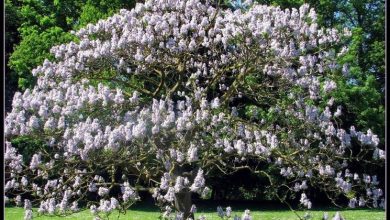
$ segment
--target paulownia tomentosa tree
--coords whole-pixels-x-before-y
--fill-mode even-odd
[[[142,182],[153,189],[153,196],[163,212],[162,218],[193,219],[191,193],[208,196],[207,177],[246,169],[267,179],[269,192],[283,203],[288,195],[300,195],[300,204],[309,209],[312,205],[305,192],[312,186],[321,188],[336,205],[339,195],[346,195],[350,206],[384,206],[383,191],[379,188],[376,174],[353,170],[353,162],[366,163],[368,167],[382,162],[385,152],[377,147],[379,140],[369,129],[366,133],[340,127],[338,118],[342,113],[342,108],[333,105],[332,92],[337,89],[336,81],[348,74],[348,65],[336,62],[337,57],[343,56],[348,48],[338,46],[349,31],[319,28],[316,22],[316,13],[305,4],[298,9],[282,10],[277,7],[245,3],[240,10],[224,9],[207,1],[149,0],[130,11],[122,10],[118,14],[75,32],[80,41],[53,47],[51,51],[57,60],[46,61],[31,72],[38,78],[36,87],[14,96],[12,112],[6,116],[5,134],[8,141],[18,136],[30,136],[48,143],[29,158],[24,158],[7,142],[5,158],[6,162],[6,199],[21,204],[25,197],[26,218],[32,218],[31,201],[41,203],[37,213],[65,215],[78,210],[78,201],[86,201],[94,214],[102,218],[115,209],[124,211],[138,199],[136,185]]]

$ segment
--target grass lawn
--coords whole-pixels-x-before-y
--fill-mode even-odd
[[[260,207],[253,204],[233,204],[231,206],[233,210],[233,215],[236,214],[240,217],[247,206],[251,210],[251,214],[254,220],[294,220],[298,219],[294,213],[286,209],[282,208],[269,207],[262,205]],[[361,209],[350,209],[340,210],[329,208],[323,208],[321,209],[314,209],[310,211],[310,213],[314,219],[318,220],[322,219],[324,211],[328,212],[329,220],[331,219],[338,210],[346,220],[385,220],[385,210]],[[133,220],[154,220],[159,218],[159,210],[151,204],[138,204],[133,207],[124,215],[119,215],[119,219],[117,212],[110,215],[110,219]],[[197,204],[198,210],[195,216],[196,220],[202,214],[206,216],[207,220],[220,220],[216,212],[216,208],[217,204],[213,203]],[[44,220],[69,219],[75,220],[93,219],[89,210],[85,210],[66,217],[48,216],[42,216],[33,219]],[[7,207],[5,209],[5,220],[23,220],[24,212],[23,208]],[[297,211],[302,216],[304,215],[305,211]]]

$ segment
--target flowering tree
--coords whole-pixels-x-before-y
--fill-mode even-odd
[[[31,72],[38,78],[36,88],[14,95],[12,112],[6,116],[5,134],[8,141],[19,136],[31,136],[46,143],[30,158],[23,158],[10,142],[6,142],[6,199],[20,205],[25,198],[26,220],[32,216],[30,199],[40,204],[39,213],[64,215],[79,210],[78,202],[90,201],[86,204],[96,216],[101,218],[116,209],[124,211],[139,198],[135,186],[140,184],[149,186],[157,203],[162,209],[164,218],[193,218],[192,192],[207,197],[210,192],[206,178],[211,175],[229,174],[244,169],[267,178],[269,192],[284,203],[289,195],[299,194],[301,205],[310,209],[312,205],[305,192],[311,187],[319,187],[336,205],[341,194],[349,198],[349,207],[384,205],[383,193],[375,175],[359,172],[349,165],[358,162],[370,166],[381,165],[385,152],[378,148],[379,139],[369,130],[365,132],[356,131],[353,126],[347,129],[341,127],[339,117],[343,113],[340,107],[333,106],[332,92],[337,89],[336,81],[348,74],[348,65],[336,62],[348,49],[340,46],[348,32],[340,33],[334,29],[324,29],[317,26],[315,12],[305,4],[298,10],[282,10],[277,7],[259,5],[246,2],[236,10],[224,9],[207,1],[149,0],[130,11],[122,10],[118,14],[75,32],[80,41],[53,47],[54,61],[46,61]]]

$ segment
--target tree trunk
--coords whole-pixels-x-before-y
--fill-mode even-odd
[[[176,193],[175,196],[175,208],[180,212],[184,213],[184,219],[186,219],[190,218],[194,219],[194,217],[193,213],[190,212],[192,204],[191,192],[186,191],[184,192]]]
[[[190,218],[194,219],[194,214],[190,212],[192,205],[192,192],[188,190],[181,190],[180,192],[176,193],[175,194],[175,209],[179,212],[183,213],[183,219],[188,220],[186,219]],[[193,181],[195,177],[194,174],[193,170],[189,171],[184,171],[183,167],[177,166],[176,165],[173,174],[175,179],[179,176],[185,177],[189,178],[190,181]]]

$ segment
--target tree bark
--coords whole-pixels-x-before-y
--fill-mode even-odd
[[[183,213],[183,219],[188,220],[186,219],[190,218],[194,219],[194,214],[190,212],[192,205],[192,192],[187,189],[184,189],[179,192],[175,194],[175,209],[179,212]],[[194,174],[193,170],[187,171],[182,167],[176,165],[173,174],[174,178],[176,178],[179,176],[185,177],[189,178],[190,181],[193,181],[195,177]]]
[[[183,191],[185,192],[180,192],[175,194],[175,207],[178,211],[183,213],[184,215],[184,219],[186,219],[190,218],[194,219],[194,214],[190,212],[192,204],[191,192],[187,191]]]

